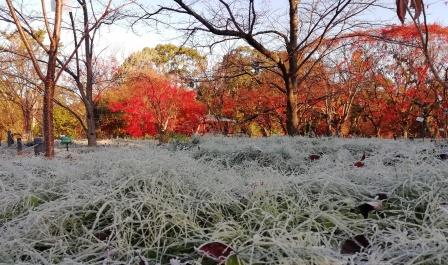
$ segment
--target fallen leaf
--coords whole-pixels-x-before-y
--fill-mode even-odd
[[[221,262],[227,259],[234,251],[230,246],[221,242],[218,242],[214,241],[216,242],[211,242],[205,243],[198,247],[196,250],[198,253],[211,259],[217,262]]]
[[[348,239],[344,241],[341,247],[341,254],[354,254],[358,253],[362,251],[370,246],[370,243],[367,238],[363,235],[356,235],[355,237]]]
[[[364,167],[364,163],[362,161],[358,161],[354,163],[354,166],[359,168]]]
[[[320,156],[316,154],[312,154],[309,156],[309,160],[313,161],[321,159],[320,158]]]
[[[362,214],[365,219],[367,219],[370,212],[375,211],[379,211],[383,209],[383,203],[380,201],[372,201],[374,202],[370,202],[364,203],[358,206],[357,207],[356,209]]]
[[[356,207],[356,208],[362,216],[366,219],[367,219],[370,212],[375,210],[374,209],[373,206],[369,205],[371,204],[364,203],[360,205]]]
[[[441,154],[440,154],[436,157],[439,158],[441,160],[447,160],[448,158],[448,154],[443,153]]]
[[[388,198],[388,194],[386,193],[378,193],[377,195],[376,193],[375,200],[387,200]]]

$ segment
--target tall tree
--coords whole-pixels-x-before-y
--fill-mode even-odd
[[[100,75],[94,69],[95,66],[100,67],[97,63],[99,61],[95,56],[95,42],[97,39],[100,27],[105,24],[111,24],[120,17],[119,11],[122,6],[115,8],[111,8],[112,0],[109,0],[103,5],[92,0],[76,0],[79,9],[81,9],[81,13],[79,19],[73,12],[69,12],[70,21],[73,38],[76,46],[83,46],[83,52],[79,52],[78,48],[75,48],[74,66],[69,66],[64,68],[65,72],[71,77],[74,82],[78,94],[85,108],[85,118],[87,126],[84,126],[89,146],[97,146],[97,139],[95,115],[97,109],[97,103],[95,92],[95,87],[101,86],[100,82],[105,80],[101,80]],[[65,65],[68,61],[62,59],[58,60],[61,65]]]
[[[216,120],[209,127],[216,127],[215,130],[226,129],[224,120],[232,121],[233,132],[241,132],[250,135],[262,135],[267,136],[274,133],[283,134],[284,108],[282,93],[276,89],[272,89],[272,84],[277,84],[282,82],[277,75],[260,66],[264,63],[264,56],[249,46],[240,46],[231,50],[223,56],[222,61],[215,65],[212,76],[199,87],[198,94],[201,100],[207,105],[210,120]]]
[[[287,13],[288,21],[281,21],[279,14],[265,15],[269,11],[259,9],[254,0],[236,1],[219,0],[215,1],[204,1],[173,0],[175,4],[171,6],[163,6],[156,12],[147,16],[167,12],[177,13],[187,17],[186,22],[180,29],[186,30],[189,37],[193,37],[199,33],[208,33],[221,38],[209,46],[228,40],[242,40],[255,49],[265,57],[277,75],[281,76],[284,84],[279,88],[284,95],[286,106],[286,125],[287,131],[291,136],[299,133],[298,101],[297,96],[298,91],[303,88],[304,82],[314,67],[314,63],[307,64],[311,61],[317,62],[330,51],[322,46],[327,43],[334,41],[345,33],[359,25],[351,19],[372,5],[376,1],[372,0],[353,1],[349,0],[325,1],[321,0],[307,1],[289,0],[287,6]],[[282,25],[286,22],[288,26]]]
[[[206,70],[207,62],[206,57],[201,54],[198,50],[188,47],[181,47],[171,44],[160,44],[153,48],[145,48],[130,55],[123,63],[121,67],[122,74],[131,76],[137,72],[141,72],[156,71],[161,74],[168,75],[171,79],[175,79],[189,86],[195,86],[194,81],[202,76]]]
[[[103,80],[99,80],[99,73],[93,69],[99,61],[95,53],[95,42],[98,38],[99,30],[102,25],[114,23],[118,19],[125,17],[122,11],[123,7],[133,2],[133,0],[128,0],[124,1],[119,5],[112,8],[112,0],[107,0],[103,2],[91,0],[77,0],[70,8],[80,10],[82,12],[76,12],[79,16],[74,15],[72,12],[68,12],[70,21],[69,25],[66,29],[71,30],[74,41],[72,46],[66,47],[63,50],[68,53],[64,56],[61,51],[54,53],[48,45],[41,40],[37,38],[36,33],[32,27],[32,22],[42,22],[49,33],[49,24],[54,25],[47,19],[45,1],[42,0],[42,4],[43,18],[28,17],[18,9],[14,9],[13,4],[9,5],[9,17],[4,15],[0,18],[5,21],[19,25],[22,30],[24,37],[29,37],[33,39],[46,54],[54,54],[50,65],[47,61],[47,69],[53,67],[59,71],[55,75],[55,82],[65,73],[72,79],[75,85],[73,91],[78,94],[85,108],[85,120],[76,112],[66,108],[69,112],[77,118],[80,122],[86,133],[89,146],[96,146],[96,126],[95,121],[96,103],[95,86],[102,86]],[[36,66],[40,67],[39,63],[44,63],[35,56]],[[61,15],[58,15],[59,23],[62,23]],[[59,34],[60,36],[61,28],[59,24]],[[51,142],[49,149],[53,149]],[[56,14],[58,5],[55,5]],[[54,90],[52,96],[54,100]],[[52,65],[55,60],[54,67]],[[44,124],[44,132],[46,127]]]
[[[29,40],[29,36],[36,40],[37,39],[36,32],[23,27],[23,24],[28,25],[31,23],[14,5],[11,0],[6,0],[9,13],[18,31],[20,38],[23,43],[32,62],[34,68],[39,78],[44,83],[43,112],[43,130],[45,145],[45,156],[51,159],[54,155],[53,114],[53,102],[56,84],[59,76],[57,72],[57,56],[60,43],[62,16],[62,10],[63,0],[55,0],[55,10],[53,19],[51,21],[47,15],[46,1],[41,0],[42,12],[47,38],[50,44],[46,52],[47,56],[46,65],[46,69],[43,69],[42,64],[40,64],[35,52],[32,47]]]
[[[110,103],[111,109],[116,112],[122,112],[127,123],[127,131],[131,136],[140,137],[147,135],[158,136],[161,141],[166,141],[171,133],[179,133],[189,135],[193,134],[200,123],[204,114],[204,107],[200,102],[196,101],[196,93],[192,90],[187,90],[160,76],[151,72],[144,74],[140,73],[129,78],[115,93],[121,95],[119,99]]]

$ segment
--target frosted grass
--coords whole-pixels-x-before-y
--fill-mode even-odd
[[[170,259],[175,258],[201,264],[201,258],[195,254],[194,248],[205,242],[217,240],[230,244],[248,264],[372,264],[445,264],[448,259],[448,214],[445,207],[448,202],[448,164],[436,157],[447,150],[443,144],[420,140],[411,142],[370,139],[318,139],[278,137],[263,139],[204,137],[197,143],[180,143],[161,146],[146,141],[109,141],[102,147],[95,149],[79,146],[75,147],[68,153],[61,149],[53,162],[30,156],[15,156],[14,151],[0,147],[0,264],[139,264],[142,256],[148,264],[170,264]],[[360,215],[349,211],[359,204],[370,200],[377,192],[387,192],[390,196],[385,211],[385,219],[373,214],[366,220]],[[351,256],[340,255],[340,246],[344,240],[358,234],[365,234],[372,246],[367,252]],[[364,152],[367,156],[364,168],[354,168],[353,163],[360,159]],[[308,155],[322,153],[321,160],[309,162]]]

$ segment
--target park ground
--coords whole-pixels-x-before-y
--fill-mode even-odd
[[[364,264],[375,265],[416,264],[427,265],[446,264],[448,257],[448,162],[448,144],[426,140],[401,140],[280,137],[252,139],[243,137],[233,138],[206,136],[163,145],[150,141],[114,140],[102,142],[100,147],[90,148],[80,143],[71,146],[68,152],[62,147],[58,148],[56,158],[52,160],[34,156],[27,148],[19,156],[14,149],[0,146],[0,264],[214,264],[196,251],[204,243],[217,241],[230,245],[242,263],[229,264],[306,264],[327,265]],[[388,194],[381,210],[370,212],[366,219],[355,210],[361,204],[374,202],[377,193]],[[369,242],[368,246],[353,254],[341,253],[341,246],[356,235],[363,235]]]

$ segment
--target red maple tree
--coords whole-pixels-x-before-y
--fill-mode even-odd
[[[128,134],[134,137],[141,137],[146,135],[155,136],[160,136],[175,133],[190,135],[194,133],[196,129],[203,119],[205,112],[205,106],[196,100],[196,94],[194,91],[185,89],[177,85],[162,77],[152,74],[141,74],[130,78],[120,87],[126,95],[119,99],[111,102],[109,106],[112,111],[117,112],[122,112],[126,125],[126,130]]]

